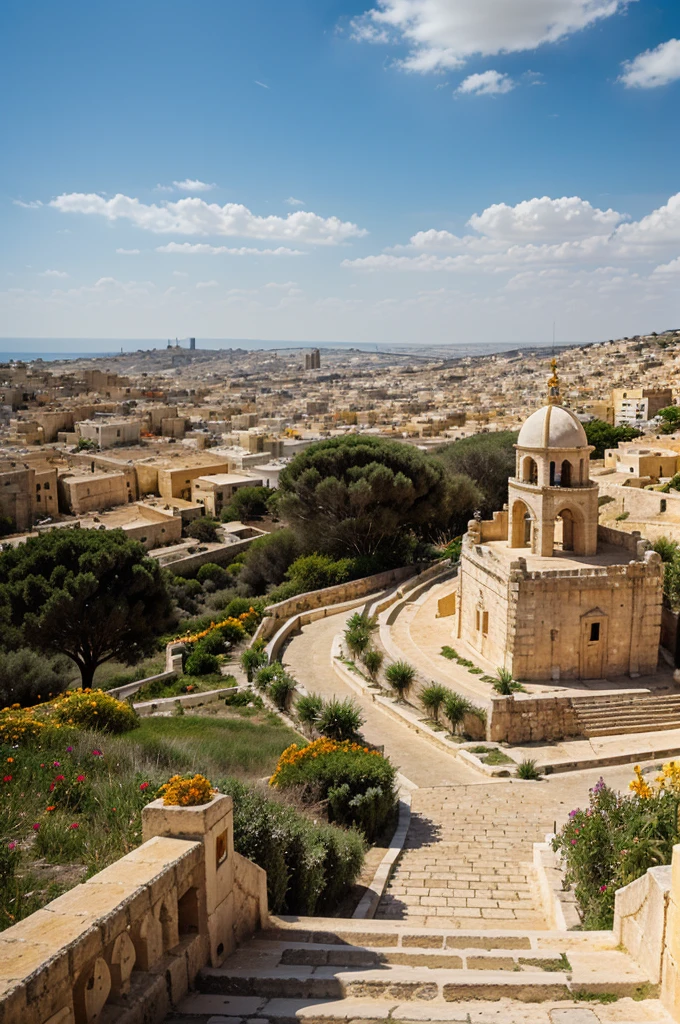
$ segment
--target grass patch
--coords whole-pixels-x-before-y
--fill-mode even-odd
[[[100,665],[95,673],[94,687],[106,690],[165,672],[166,668],[165,653],[147,659],[132,667],[113,660]]]
[[[597,993],[593,993],[582,990],[580,990],[572,995],[575,1002],[584,1002],[599,1003],[605,1005],[617,1002],[619,998],[618,994],[609,992]]]
[[[224,775],[257,778],[270,774],[283,750],[293,742],[300,742],[299,735],[281,723],[274,713],[244,708],[249,714],[238,714],[233,718],[214,718],[198,715],[187,715],[170,718],[145,718],[134,732],[120,738],[122,742],[127,742],[157,766],[175,771],[199,771],[212,779]]]
[[[472,753],[476,754],[482,762],[491,766],[497,766],[516,763],[510,757],[497,748],[491,748],[480,745],[473,747],[466,748]]]
[[[207,692],[218,689],[235,687],[237,684],[234,676],[224,676],[220,673],[214,673],[203,676],[191,676],[183,675],[173,680],[153,682],[143,687],[134,694],[132,700],[136,703],[195,693]]]
[[[566,954],[562,953],[558,958],[534,958],[520,957],[518,962],[522,965],[537,968],[542,971],[547,972],[571,972],[572,968],[570,963]]]

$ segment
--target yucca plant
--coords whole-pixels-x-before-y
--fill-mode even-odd
[[[466,714],[472,711],[474,706],[470,700],[458,693],[453,691],[448,691],[447,695],[444,702],[444,714],[450,723],[453,735],[459,732],[463,723]]]
[[[653,543],[653,550],[659,554],[664,563],[672,563],[678,555],[680,551],[680,546],[677,541],[672,540],[667,537],[663,536]]]
[[[264,650],[253,646],[244,649],[241,655],[240,661],[243,668],[246,672],[248,682],[252,682],[254,674],[256,670],[267,664],[267,656]]]
[[[493,683],[493,687],[496,693],[505,696],[509,696],[516,692],[524,692],[524,687],[518,682],[513,679],[512,674],[506,667],[499,667],[497,670],[497,678]]]
[[[296,680],[286,672],[280,672],[270,684],[268,690],[268,694],[278,709],[283,711],[286,710],[290,697],[296,686]]]
[[[518,778],[526,780],[540,780],[542,774],[535,760],[531,759],[525,759],[518,764],[515,775]]]
[[[323,698],[318,694],[312,693],[300,697],[295,704],[295,709],[297,716],[301,723],[311,728],[317,724],[323,710],[324,704]]]
[[[445,703],[447,696],[451,691],[446,687],[440,684],[433,683],[421,690],[420,697],[420,701],[430,717],[437,723],[439,720],[439,714],[442,707]]]
[[[363,724],[364,720],[361,710],[357,704],[350,697],[343,701],[333,698],[324,704],[320,715],[316,723],[317,728],[322,735],[340,741],[354,738]]]
[[[362,657],[363,663],[371,679],[375,681],[382,666],[384,659],[383,653],[372,647],[365,651]]]
[[[400,660],[389,666],[385,673],[386,679],[392,688],[397,693],[398,700],[403,701],[415,679],[416,671],[414,667],[404,661]]]

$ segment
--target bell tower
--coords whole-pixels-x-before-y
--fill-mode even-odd
[[[555,358],[551,363],[552,373],[547,383],[546,404],[531,415],[521,428],[516,445],[516,475],[509,480],[509,516],[508,545],[512,548],[527,548],[534,554],[548,558],[566,551],[579,555],[593,555],[597,552],[598,488],[589,478],[590,455],[592,451],[581,423],[573,412],[563,407]]]

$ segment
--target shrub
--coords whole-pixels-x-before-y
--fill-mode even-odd
[[[218,630],[223,642],[233,646],[241,642],[245,636],[245,630],[242,624],[237,620],[232,619],[221,624]]]
[[[211,653],[200,644],[197,645],[187,659],[184,667],[186,675],[195,676],[200,676],[207,675],[219,672],[220,664],[217,656]]]
[[[351,739],[357,735],[364,721],[360,708],[350,697],[342,701],[334,698],[324,704],[316,725],[321,734],[335,740],[340,741]]]
[[[493,683],[494,690],[499,694],[505,696],[509,696],[516,692],[524,692],[524,687],[518,682],[513,680],[512,673],[507,669],[500,666],[497,670],[497,678]]]
[[[517,778],[536,781],[541,778],[541,773],[537,766],[537,762],[532,759],[523,759],[518,765],[515,773]]]
[[[198,650],[213,655],[224,653],[225,645],[225,630],[232,628],[228,625],[219,629],[212,631],[201,641],[194,645],[192,657]]]
[[[263,700],[258,695],[246,690],[240,690],[225,696],[224,700],[225,706],[244,707],[252,706],[259,709],[264,708]]]
[[[340,901],[358,877],[364,858],[364,840],[358,832],[327,824],[317,824],[295,809],[270,799],[236,781],[230,779],[220,783],[220,790],[231,795],[234,801],[234,844],[237,852],[255,862],[267,871],[267,885],[270,911],[279,914],[311,915],[335,911]]]
[[[203,583],[207,581],[214,583],[216,588],[222,589],[226,587],[231,579],[230,574],[221,566],[215,563],[208,562],[203,564],[198,570],[197,575],[197,580]]]
[[[262,666],[266,665],[267,661],[267,655],[263,650],[252,647],[247,647],[241,654],[240,662],[247,675],[248,682],[252,682],[255,671]]]
[[[191,521],[186,531],[187,536],[205,543],[215,542],[219,540],[218,526],[215,520],[206,516],[202,516]]]
[[[282,711],[286,710],[291,695],[296,686],[296,680],[291,676],[284,672],[279,672],[269,685],[268,694],[278,709]]]
[[[613,921],[615,891],[644,874],[650,866],[671,863],[673,845],[677,842],[677,811],[680,792],[680,762],[670,762],[664,765],[655,785],[647,782],[637,765],[629,796],[617,793],[600,780],[589,792],[589,808],[572,810],[566,823],[553,841],[553,848],[561,853],[566,863],[565,883],[573,886],[585,929],[610,929]]]
[[[56,700],[53,705],[53,715],[58,723],[72,725],[79,728],[107,731],[113,733],[122,733],[138,727],[138,718],[133,708],[128,704],[101,690],[78,689],[70,692],[63,697]]]
[[[392,764],[377,751],[350,741],[339,742],[323,737],[304,747],[293,744],[282,753],[269,784],[282,789],[296,788],[304,800],[328,799],[329,820],[345,825],[355,825],[363,831],[369,841],[373,841],[385,827],[393,812],[396,802],[395,783],[396,771]]]
[[[22,745],[29,743],[33,740],[39,738],[46,729],[46,723],[36,717],[32,709],[23,709],[16,703],[11,707],[0,710],[0,742],[9,746],[17,744]]]
[[[277,677],[280,671],[282,671],[282,666],[278,662],[270,665],[266,665],[259,670],[255,677],[255,687],[262,692],[266,691],[271,684]]]
[[[680,543],[663,536],[655,541],[653,545],[653,550],[659,554],[664,563],[672,563],[680,554]]]
[[[73,665],[64,657],[47,658],[27,648],[22,648],[18,650],[0,654],[0,707],[8,706],[18,702],[23,706],[30,706],[42,700],[47,700],[60,694],[67,688],[72,672]]]
[[[415,679],[416,671],[411,665],[404,661],[400,660],[389,666],[385,673],[385,677],[390,685],[397,694],[398,700],[403,701]]]
[[[474,706],[470,700],[454,691],[448,691],[444,703],[444,713],[451,725],[452,731],[454,734],[460,731],[466,715],[473,711]]]
[[[355,656],[362,656],[364,652],[370,647],[371,641],[371,636],[377,627],[377,622],[364,614],[355,613],[348,619],[344,634],[345,641],[350,652]]]
[[[199,773],[192,776],[181,776],[177,774],[171,777],[168,782],[162,785],[157,792],[157,797],[163,797],[164,806],[194,806],[206,804],[213,798],[214,791],[209,780]]]
[[[371,679],[375,680],[377,677],[384,660],[383,653],[374,648],[370,648],[364,652],[362,658],[365,667],[368,672]]]
[[[447,697],[450,692],[447,687],[437,683],[433,683],[422,690],[420,694],[420,701],[430,717],[437,723],[439,719],[439,713],[442,707],[445,703]]]
[[[349,579],[352,574],[353,566],[352,558],[344,558],[336,560],[327,555],[314,553],[309,555],[301,556],[291,564],[286,573],[286,578],[295,586],[298,593],[302,593],[334,586],[342,583]]]
[[[300,697],[295,704],[295,710],[300,722],[308,726],[315,726],[321,714],[324,704],[323,698],[319,694],[311,693]]]

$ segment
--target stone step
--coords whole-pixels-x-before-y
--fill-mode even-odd
[[[680,693],[669,693],[657,695],[650,694],[628,695],[615,695],[599,697],[590,696],[576,696],[572,697],[573,706],[579,710],[583,707],[594,706],[612,706],[658,704],[670,703],[680,704]]]
[[[580,724],[585,727],[598,727],[602,725],[616,724],[623,731],[630,726],[650,724],[653,729],[660,728],[674,728],[676,723],[680,720],[680,713],[664,716],[659,715],[649,716],[639,714],[626,716],[596,716],[579,719]]]
[[[654,724],[647,723],[639,725],[631,725],[626,727],[625,732],[627,734],[661,731],[669,729],[680,729],[680,720],[671,724],[656,723]],[[600,726],[590,727],[583,733],[586,738],[601,736],[616,735],[622,732],[622,728],[613,724],[608,726]]]
[[[474,969],[411,966],[384,964],[378,967],[313,966],[309,965],[267,966],[255,959],[251,966],[236,966],[230,957],[221,968],[205,968],[196,979],[196,987],[201,994],[274,998],[335,999],[349,998],[450,1003],[465,999],[511,998],[531,1003],[568,998],[576,992],[610,992],[621,996],[642,997],[656,995],[649,985],[646,973],[624,953],[616,951],[601,953],[572,953],[566,959],[560,958],[565,969],[552,971],[519,964],[514,968],[479,967]]]
[[[616,1012],[616,1021],[626,1024],[673,1023],[656,999],[637,1001],[621,997],[614,1007],[599,1006],[597,1002],[577,1002],[572,999],[530,1004],[505,999],[464,1001],[454,1003],[424,1002],[420,1003],[354,999],[336,1000],[302,1000],[278,998],[237,997],[191,994],[166,1018],[167,1024],[247,1024],[255,1019],[260,1024],[292,1024],[296,1021],[329,1024],[374,1024],[378,1021],[397,1021],[401,1024],[422,1024],[429,1021],[450,1024],[487,1024],[492,1021],[496,1024],[595,1024],[612,1021],[611,1010]],[[606,1016],[600,1016],[599,1010],[605,1011]]]
[[[586,717],[595,714],[609,715],[618,714],[624,715],[633,713],[646,714],[669,714],[680,711],[680,703],[655,705],[647,704],[633,704],[610,706],[597,705],[584,708],[580,707],[575,710],[578,717]]]

